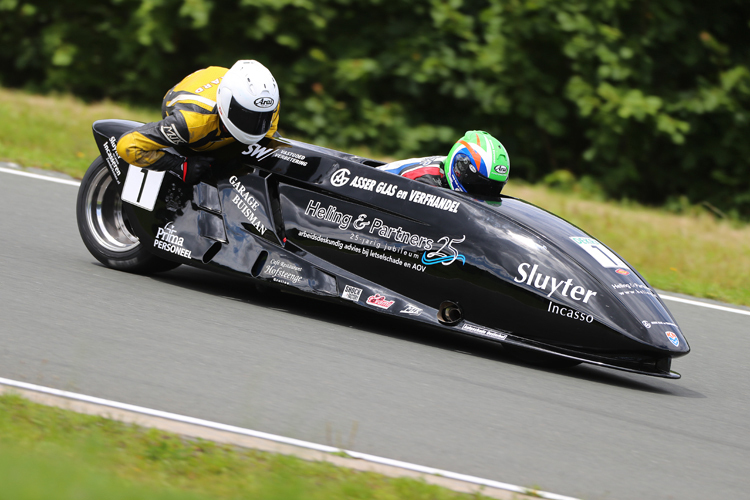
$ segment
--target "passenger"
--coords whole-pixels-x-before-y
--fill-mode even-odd
[[[509,156],[502,144],[488,133],[483,131],[467,131],[464,136],[455,143],[447,156],[434,156],[396,161],[376,168],[432,185],[480,196],[498,196],[507,182],[510,170]]]
[[[195,184],[209,167],[212,160],[204,154],[239,142],[249,145],[255,144],[264,137],[271,137],[277,131],[279,116],[279,90],[271,72],[260,63],[253,60],[239,60],[228,70],[222,67],[209,67],[192,73],[167,92],[162,103],[162,120],[144,125],[122,136],[117,143],[117,152],[126,162],[135,166],[161,171],[170,171],[188,184]],[[171,147],[178,151],[179,156],[163,150]]]

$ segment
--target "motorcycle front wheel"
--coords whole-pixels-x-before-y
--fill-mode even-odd
[[[164,260],[150,253],[133,233],[132,228],[122,208],[122,202],[117,184],[101,156],[91,164],[82,181],[78,192],[76,212],[79,231],[85,246],[96,259],[106,266],[114,269],[141,274],[148,274],[170,270],[178,267],[180,263]]]

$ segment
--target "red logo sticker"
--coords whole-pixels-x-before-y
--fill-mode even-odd
[[[670,331],[666,331],[665,333],[667,337],[674,346],[679,346],[679,340],[675,333],[674,333]]]
[[[630,273],[630,272],[624,269],[616,269],[616,271],[615,272],[621,275],[629,275]]]
[[[387,298],[378,294],[376,294],[369,297],[366,302],[371,305],[384,309],[389,309],[393,305],[395,301],[391,300],[387,300]]]

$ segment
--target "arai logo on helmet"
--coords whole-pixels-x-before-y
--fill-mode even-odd
[[[274,99],[266,97],[262,97],[255,100],[254,104],[260,108],[268,108],[273,106],[275,102]]]
[[[666,331],[665,334],[670,341],[675,347],[679,347],[679,340],[675,333],[674,333],[670,331]]]
[[[499,174],[502,175],[507,173],[507,166],[497,165],[494,167],[494,171]]]

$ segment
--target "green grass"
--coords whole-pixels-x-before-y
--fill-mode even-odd
[[[237,448],[200,440],[194,441],[161,431],[123,424],[119,422],[32,403],[16,394],[0,395],[0,497],[16,500],[90,500],[108,499],[169,500],[173,499],[196,500],[249,499],[276,500],[327,500],[350,499],[375,500],[420,500],[483,499],[482,495],[465,495],[409,478],[391,478],[372,473],[356,472],[321,462],[309,462],[293,457]]]
[[[100,119],[119,118],[148,122],[160,119],[159,107],[155,106],[153,111],[140,110],[129,108],[109,102],[86,105],[82,102],[69,96],[37,96],[18,91],[0,89],[0,161],[15,161],[23,165],[52,169],[81,179],[90,164],[99,154],[94,142],[91,127],[93,122]]]
[[[687,214],[679,215],[662,210],[646,208],[631,204],[596,201],[574,191],[563,193],[540,186],[531,186],[512,180],[505,189],[506,194],[528,200],[572,222],[617,251],[647,278],[651,285],[661,289],[750,306],[750,225],[717,220],[706,211],[693,210]],[[87,105],[69,96],[43,97],[0,88],[0,160],[14,161],[26,166],[35,166],[57,170],[81,178],[89,164],[98,154],[91,133],[91,124],[94,120],[108,118],[123,118],[141,121],[159,120],[159,103],[155,103],[153,110],[138,110],[110,103]],[[354,153],[370,156],[365,148]]]

